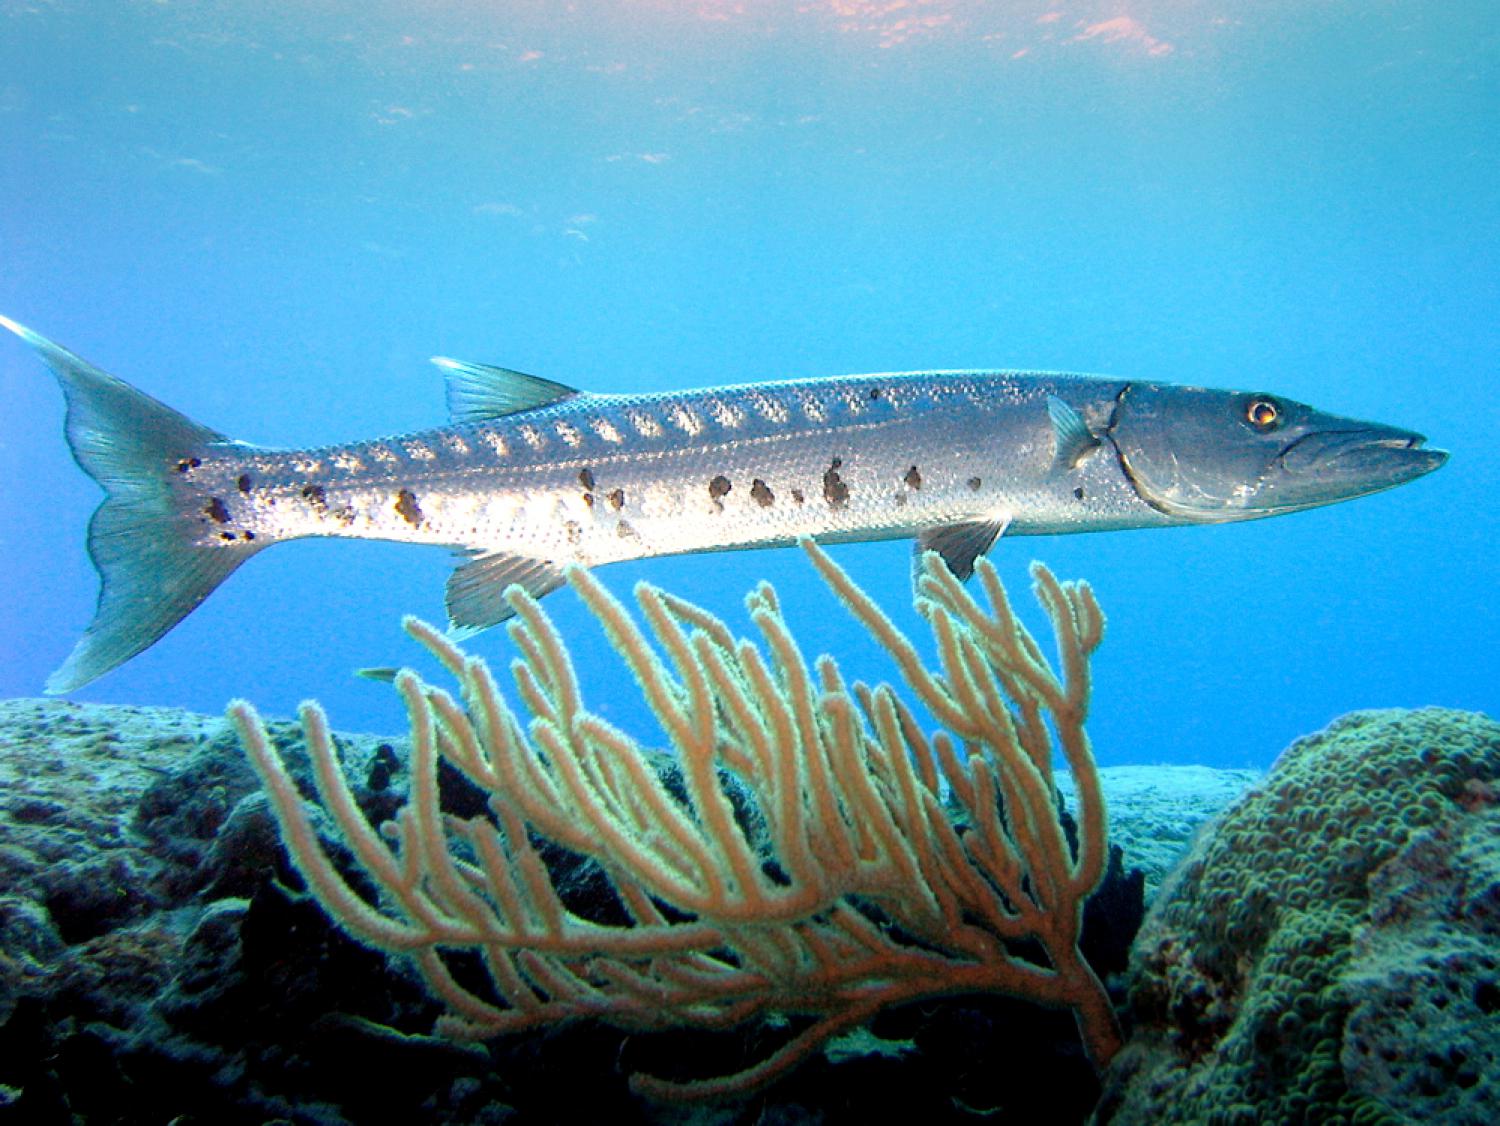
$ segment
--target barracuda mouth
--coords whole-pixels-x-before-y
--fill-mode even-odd
[[[1402,484],[1439,468],[1449,457],[1448,451],[1426,447],[1423,434],[1380,427],[1341,431],[1316,431],[1303,435],[1284,449],[1278,459],[1281,468],[1293,478],[1304,480],[1312,489],[1325,488],[1334,493],[1328,499],[1360,496]],[[1318,503],[1310,497],[1306,503]]]

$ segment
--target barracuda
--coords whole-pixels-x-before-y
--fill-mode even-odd
[[[250,445],[201,426],[13,321],[0,321],[37,351],[59,380],[68,404],[67,434],[75,459],[107,492],[89,527],[89,550],[102,582],[96,617],[65,664],[47,681],[48,692],[69,692],[103,675],[157,641],[248,557],[276,542],[310,536],[338,536],[448,545],[463,556],[446,588],[450,623],[459,633],[485,629],[509,616],[503,590],[514,583],[539,596],[560,585],[567,564],[593,566],[639,557],[786,545],[805,535],[826,542],[910,537],[939,554],[961,578],[1001,535],[1069,533],[1245,520],[1308,508],[1387,489],[1438,468],[1448,456],[1411,432],[1331,415],[1274,395],[1054,373],[942,372],[864,375],[637,395],[590,394],[519,372],[443,359],[452,425],[402,436],[313,449],[282,450]]]

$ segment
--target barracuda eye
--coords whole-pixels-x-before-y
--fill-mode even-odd
[[[1282,422],[1282,409],[1275,399],[1264,396],[1257,396],[1248,401],[1245,411],[1245,418],[1255,430],[1263,433],[1275,430]]]

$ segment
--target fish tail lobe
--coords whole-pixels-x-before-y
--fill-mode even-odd
[[[170,475],[227,437],[199,424],[18,323],[0,315],[0,326],[14,332],[38,354],[59,381],[67,403],[66,434],[75,460],[106,491],[89,524],[88,551],[102,582],[94,618],[66,661],[46,682],[48,694],[62,694],[83,687],[152,645],[201,602],[260,545],[208,546],[194,541],[192,523],[183,519],[174,501]]]

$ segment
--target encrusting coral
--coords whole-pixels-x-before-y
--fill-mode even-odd
[[[1264,780],[1225,812],[1164,885],[1134,945],[1130,980],[1134,1036],[1112,1066],[1094,1122],[1119,1126],[1188,1122],[1224,1126],[1289,1121],[1351,1126],[1415,1122],[1469,1124],[1500,1122],[1500,1052],[1496,1043],[1500,987],[1500,723],[1480,713],[1427,709],[1353,712],[1286,748]]]
[[[803,543],[822,577],[894,660],[914,697],[946,728],[929,737],[894,688],[847,683],[827,655],[808,668],[766,583],[747,599],[764,650],[701,609],[643,583],[635,593],[664,661],[640,626],[585,570],[568,577],[630,668],[676,753],[681,784],[669,787],[642,747],[588,709],[563,641],[534,599],[512,588],[513,674],[529,723],[509,709],[483,660],[463,654],[433,628],[410,618],[406,627],[460,683],[463,704],[404,669],[395,679],[411,718],[411,802],[377,833],[363,818],[339,769],[324,713],[313,703],[301,710],[319,795],[366,875],[381,889],[379,907],[366,902],[334,867],[257,714],[242,700],[229,710],[268,793],[290,855],[319,903],[346,931],[385,951],[412,955],[430,990],[449,1008],[440,1030],[461,1037],[483,1037],[586,1017],[633,1029],[726,1028],[765,1014],[797,1014],[812,1021],[761,1062],[726,1076],[682,1082],[637,1073],[631,1087],[657,1100],[736,1096],[766,1084],[887,1005],[940,995],[995,992],[1073,1010],[1089,1057],[1100,1067],[1119,1049],[1120,1035],[1106,992],[1077,949],[1083,906],[1106,869],[1105,812],[1084,726],[1090,694],[1089,659],[1102,638],[1103,618],[1086,583],[1062,583],[1034,564],[1035,592],[1055,628],[1060,668],[1055,672],[1011,609],[993,568],[981,559],[978,574],[992,607],[987,613],[931,553],[925,559],[915,603],[935,633],[941,672],[925,668],[914,646],[818,547]],[[570,911],[534,841],[540,837],[597,862],[631,924],[610,926]],[[459,819],[440,812],[436,770],[441,755],[488,795],[489,815]],[[1051,772],[1054,752],[1066,759],[1078,789],[1078,848],[1067,842]],[[458,981],[442,950],[477,950],[490,979],[481,993]]]

